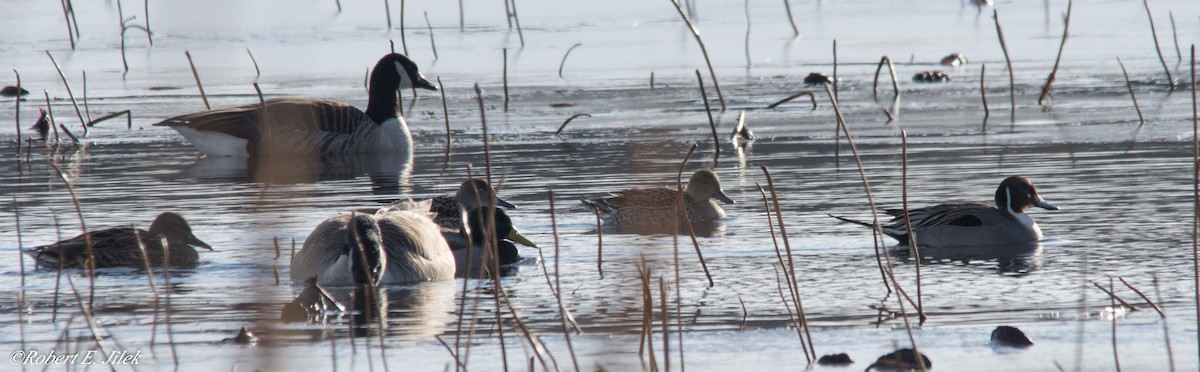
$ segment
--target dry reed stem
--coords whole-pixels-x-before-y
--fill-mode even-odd
[[[601,224],[601,220],[598,210],[593,210],[595,217],[597,233],[597,266],[598,274],[601,279],[604,277],[602,264],[603,260],[603,229]]]
[[[1148,1],[1149,0],[1143,0],[1143,2],[1149,22],[1153,40],[1154,42],[1156,52],[1167,78],[1170,89],[1172,92],[1176,88],[1177,84],[1171,73],[1170,69],[1165,62],[1157,36],[1156,30]]]
[[[80,222],[80,228],[85,238],[85,245],[88,259],[84,262],[89,278],[88,309],[92,308],[94,297],[94,281],[96,264],[91,235],[87,230],[80,205],[73,186],[59,167],[52,161],[48,163],[57,173],[67,189],[70,196],[78,218]],[[61,270],[61,260],[60,262],[60,272]]]
[[[1164,337],[1170,370],[1172,372],[1176,371],[1170,334],[1170,329],[1168,325],[1168,320],[1165,314],[1162,318]],[[1159,302],[1162,302],[1162,298],[1157,275],[1153,273],[1152,280],[1157,298]]]
[[[709,271],[703,256],[690,220],[690,216],[685,213],[684,208],[683,192],[679,192],[679,197],[676,201],[676,215],[683,215],[683,223],[686,227],[696,252],[697,256],[711,288],[716,286]],[[699,145],[693,144],[681,163],[677,175],[677,190],[684,190],[682,183],[682,173],[688,161]]]
[[[576,118],[584,116],[591,117],[591,115],[586,113],[580,113],[572,116],[565,120],[556,131],[554,134],[557,136],[561,134],[561,133],[570,122]]]
[[[917,291],[917,307],[920,323],[923,324],[927,318],[923,310],[923,305],[921,273],[921,256],[911,224],[908,197],[908,152],[907,135],[906,130],[901,130],[902,148],[902,206],[904,221],[908,238],[911,255],[915,258],[915,267]]]
[[[751,24],[751,20],[749,8],[749,0],[744,0],[744,10],[746,22],[746,31],[744,41],[744,47],[746,62],[746,68],[748,69],[752,66],[750,48]]]
[[[1160,316],[1160,317],[1165,319],[1165,314],[1159,306],[1141,291],[1131,285],[1131,284],[1121,277],[1117,278],[1127,287],[1133,291],[1146,301]]]
[[[86,71],[81,71],[82,75],[82,92],[83,104],[84,108],[83,111],[87,119],[87,123],[91,123],[92,121],[90,114],[90,110],[88,105],[87,94],[87,80]]]
[[[833,63],[832,67],[833,73],[832,80],[833,90],[835,97],[840,97],[838,94],[838,85],[837,62],[837,40],[833,38],[832,43],[832,49]]]
[[[52,303],[58,304],[61,285],[62,272],[64,271],[64,261],[59,260],[55,278],[55,282]],[[62,241],[61,226],[57,216],[51,208],[49,211],[55,226],[56,242],[60,242]],[[52,322],[56,322],[57,316],[58,306],[52,306]],[[56,243],[54,247],[61,249],[58,243]],[[35,269],[39,266],[35,259]]]
[[[1136,98],[1136,95],[1132,87],[1130,79],[1124,64],[1118,56],[1116,58],[1122,70],[1127,88],[1131,96],[1132,101],[1139,118],[1139,127],[1145,124],[1145,121],[1141,110]]]
[[[509,2],[509,0],[502,0],[504,1],[507,26],[507,29],[511,30],[513,26],[512,23],[512,13],[511,6]]]
[[[390,7],[389,0],[384,0],[385,10],[385,15],[387,22],[387,30],[391,30],[392,28],[392,22],[390,14]]]
[[[1112,327],[1112,346],[1114,363],[1117,372],[1121,372],[1121,367],[1119,359],[1117,336],[1117,317],[1115,309],[1116,305],[1115,300],[1120,300],[1114,295],[1110,297],[1111,308],[1113,308],[1113,313],[1111,321]],[[1109,288],[1107,292],[1112,293],[1113,287],[1113,281],[1111,275],[1109,278]],[[1093,283],[1102,289],[1099,284]]]
[[[88,135],[88,130],[84,124],[86,122],[75,98],[74,98],[72,90],[62,70],[48,50],[45,52],[56,69],[67,91],[72,104],[80,122],[84,127],[84,136]]]
[[[24,313],[25,285],[25,254],[18,248],[17,253],[19,260],[20,279],[18,297],[18,313]],[[15,223],[15,227],[18,243],[18,247],[23,247],[19,209],[19,205],[16,196],[12,195],[13,212]]]
[[[515,22],[521,47],[524,48],[525,46],[525,42],[523,36],[523,32],[521,27],[517,9],[515,4],[516,0],[506,0],[511,2],[511,13],[513,21]]]
[[[445,156],[448,163],[451,150],[451,143],[452,141],[450,127],[450,123],[448,115],[448,109],[445,91],[439,75],[437,79],[439,91],[441,98],[445,128],[446,141]]]
[[[503,91],[504,99],[504,112],[507,113],[509,109],[509,100],[510,100],[508,88],[507,73],[507,68],[508,64],[507,59],[507,48],[502,48],[502,55],[503,66],[502,75]]]
[[[981,64],[980,81],[980,86],[981,98],[983,106],[985,113],[983,120],[982,128],[982,132],[986,134],[987,130],[987,122],[990,115],[990,109],[987,100],[985,82],[986,64]]]
[[[548,192],[548,198],[550,206],[550,213],[552,228],[552,232],[555,242],[555,261],[554,265],[555,269],[553,292],[556,298],[557,303],[562,320],[563,332],[573,365],[575,371],[581,371],[572,343],[568,326],[568,320],[573,323],[577,332],[581,332],[580,327],[563,303],[561,290],[560,263],[561,259],[560,250],[560,244],[556,220],[554,204],[554,194],[552,188]],[[544,258],[543,260],[543,269],[545,270]],[[539,249],[539,257],[542,253]]]
[[[464,13],[463,0],[458,0],[458,4],[460,31],[461,32],[465,30],[465,18]]]
[[[1192,242],[1194,285],[1194,298],[1196,303],[1197,323],[1200,326],[1200,231],[1197,230],[1200,226],[1200,110],[1198,110],[1196,80],[1196,57],[1195,44],[1191,44],[1190,57],[1191,93],[1193,113],[1193,208],[1192,235]],[[1197,327],[1198,340],[1200,338],[1200,327]]]
[[[73,144],[79,144],[80,140],[62,124],[61,123],[57,126],[70,138],[71,138]]]
[[[47,109],[48,119],[50,124],[49,126],[53,130],[54,136],[54,141],[57,145],[60,139],[57,125],[53,124],[57,122],[54,114],[49,96],[47,91],[43,90],[44,95]]]
[[[660,308],[662,326],[663,352],[663,359],[664,371],[670,371],[670,355],[669,318],[669,312],[667,304],[667,297],[668,297],[664,278],[660,274],[659,278]]]
[[[71,49],[74,50],[75,48],[75,33],[72,28],[72,23],[69,14],[68,6],[66,0],[60,0],[60,4],[62,7],[64,17],[67,28]]]
[[[128,29],[126,20],[123,15],[123,12],[120,0],[117,0],[118,15],[118,19],[120,28],[120,44],[121,58],[123,66],[124,72],[128,72],[129,69],[126,56],[125,49],[125,34]]]
[[[131,225],[130,227],[133,231],[139,252],[142,258],[143,268],[146,272],[147,280],[153,296],[154,301],[153,318],[152,322],[153,326],[150,343],[152,350],[155,344],[159,308],[159,294],[153,280],[153,272],[150,264],[150,260],[147,254],[138,229]]]
[[[716,125],[712,115],[710,106],[704,86],[703,79],[699,69],[695,69],[695,73],[697,77],[700,90],[700,94],[705,107],[705,112],[707,116],[714,142],[714,165],[719,162],[720,148],[720,141],[716,129]]]
[[[576,43],[567,50],[561,60],[560,65],[558,71],[558,77],[563,78],[563,71],[566,59],[573,50],[578,47],[582,45],[581,43]]]
[[[96,345],[102,355],[108,355],[108,353],[105,349],[104,342],[105,337],[101,335],[92,313],[92,309],[90,305],[85,307],[82,299],[70,275],[67,279],[82,314],[94,339]]]
[[[406,42],[405,21],[405,0],[400,0],[399,3],[400,8],[399,11],[399,24],[400,34],[402,49],[404,55],[409,55]]]
[[[739,331],[744,331],[746,327],[748,320],[748,313],[744,301],[740,295],[737,295],[743,314],[742,321],[739,327]]]
[[[790,25],[794,33],[794,39],[800,37],[801,35],[799,30],[794,19],[789,0],[785,0],[783,1],[785,8],[786,14],[787,14]]]
[[[152,32],[151,32],[149,12],[149,0],[144,0],[144,14],[145,28],[148,40],[149,45],[153,46]],[[339,7],[340,10],[340,4]]]
[[[15,99],[14,120],[16,132],[17,150],[18,156],[21,152],[21,134],[20,111],[20,93],[22,89],[21,85],[19,72],[15,69],[12,69],[16,78],[16,86],[18,93],[18,97]]]
[[[818,106],[815,96],[812,92],[804,91],[806,92],[800,92],[789,96],[766,107],[767,108],[772,109],[777,107],[782,104],[806,95],[810,98],[812,106],[812,110],[816,110]]]
[[[767,180],[768,188],[771,192],[771,197],[773,204],[781,238],[783,242],[788,261],[785,270],[791,285],[792,294],[795,305],[798,318],[804,328],[804,332],[808,342],[808,347],[806,351],[812,354],[807,356],[810,363],[818,358],[808,325],[805,311],[803,306],[802,297],[799,292],[799,284],[795,272],[794,256],[790,247],[790,243],[784,222],[782,216],[782,210],[773,181],[773,178],[765,165],[760,165],[761,168]]]
[[[874,77],[873,86],[873,98],[878,102],[878,87],[879,75],[885,63],[888,66],[890,75],[892,79],[892,83],[895,97],[899,97],[900,93],[898,85],[898,80],[892,60],[887,55],[883,56],[878,64]]]
[[[168,337],[168,341],[170,348],[175,369],[178,370],[179,361],[175,343],[174,343],[172,323],[171,322],[171,310],[170,293],[171,295],[169,276],[169,268],[170,246],[166,238],[161,238],[160,243],[163,248],[163,260],[162,273],[164,278],[165,320]]]
[[[782,291],[782,285],[778,283],[780,278],[778,267],[783,267],[786,273],[787,266],[781,250],[775,233],[774,224],[772,220],[772,209],[763,187],[756,183],[764,204],[769,229],[774,245],[778,266],[774,266],[776,274],[777,285],[781,299],[787,310],[790,320],[795,328],[807,361],[812,364],[812,354],[809,350],[808,345],[805,341],[805,336],[800,321],[793,314],[791,305],[788,302]],[[784,280],[787,284],[792,301],[795,302],[797,297],[796,284],[792,279],[795,277],[788,275],[784,275]]]
[[[1140,311],[1140,308],[1133,305],[1124,300],[1111,291],[1111,288],[1106,289],[1105,287],[1098,283],[1093,282],[1092,284],[1104,292],[1118,302],[1123,306],[1128,308],[1132,311]]]
[[[114,112],[89,121],[87,124],[88,127],[91,127],[103,121],[117,117],[123,115],[125,115],[127,119],[127,129],[131,129],[132,125],[131,114],[131,110],[124,110],[122,111]]]
[[[1180,62],[1182,61],[1182,56],[1179,43],[1176,26],[1175,20],[1173,16],[1173,12],[1169,12],[1169,17],[1171,25],[1174,44],[1175,49],[1177,53],[1177,61]]]
[[[993,8],[993,17],[997,32],[999,42],[1003,52],[1008,70],[1010,83],[1010,95],[1011,117],[1011,121],[1015,124],[1015,115],[1016,111],[1015,104],[1015,76],[1011,60],[1002,31],[998,16],[998,11]]]
[[[193,61],[190,55],[190,51],[185,51],[185,56],[187,57],[189,64],[202,99],[204,103],[207,110],[211,110],[211,107],[208,101],[207,97],[205,93]]]
[[[657,364],[653,346],[652,332],[652,322],[653,318],[652,313],[653,303],[649,283],[651,274],[651,269],[649,268],[644,256],[642,254],[640,263],[636,265],[642,289],[642,317],[641,340],[639,344],[639,358],[648,353],[651,366],[650,371],[658,371]]]
[[[655,89],[655,75],[653,71],[652,71],[650,75],[650,81],[649,83],[651,92],[653,92]]]
[[[429,20],[427,11],[423,12],[424,18],[430,38],[431,47],[434,58],[436,60],[439,58],[438,55],[435,41],[433,31],[431,24]]]
[[[709,70],[710,76],[712,80],[721,105],[722,111],[726,111],[726,103],[713,66],[706,47],[701,38],[700,32],[693,22],[692,19],[685,14],[683,9],[678,0],[671,0],[680,15],[688,26],[700,48]]]
[[[1058,53],[1056,58],[1055,63],[1042,88],[1038,100],[1039,105],[1044,105],[1047,100],[1051,98],[1051,86],[1055,79],[1057,72],[1069,33],[1068,33],[1073,2],[1074,1],[1068,0],[1068,6],[1066,14],[1064,17],[1064,28]]]
[[[246,45],[245,49],[248,55],[251,60],[256,72],[256,79],[261,76],[261,71],[258,64],[249,47],[247,46]]]

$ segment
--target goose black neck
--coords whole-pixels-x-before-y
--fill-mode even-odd
[[[397,78],[388,78],[383,76],[389,72],[383,70],[389,67],[379,68],[378,65],[376,70],[372,72],[370,82],[368,102],[366,113],[376,124],[381,124],[385,121],[392,118],[397,117],[397,107],[398,91],[399,87]]]

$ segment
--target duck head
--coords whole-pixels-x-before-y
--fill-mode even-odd
[[[1027,209],[1031,207],[1036,207],[1049,210],[1059,210],[1060,208],[1046,201],[1040,197],[1035,186],[1026,178],[1019,176],[1011,176],[1002,181],[995,194],[995,202],[997,207],[1012,213],[1022,213]]]
[[[462,183],[455,195],[455,199],[464,206],[467,211],[482,206],[490,206],[494,205],[515,210],[516,206],[498,196],[493,188],[485,180],[473,178]]]
[[[166,238],[169,244],[176,246],[187,245],[201,247],[207,249],[212,250],[211,246],[197,238],[193,233],[188,223],[181,215],[171,212],[164,212],[157,216],[149,228],[149,232]]]
[[[694,200],[703,201],[714,198],[728,204],[735,204],[735,201],[728,197],[721,188],[719,178],[715,172],[707,169],[702,169],[695,172],[688,182],[686,190],[687,195],[691,196]]]

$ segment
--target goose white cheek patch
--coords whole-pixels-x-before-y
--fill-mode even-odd
[[[400,87],[405,87],[412,86],[412,83],[406,70],[399,62],[394,62],[397,73],[400,77]]]

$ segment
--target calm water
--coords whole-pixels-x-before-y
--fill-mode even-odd
[[[189,4],[151,4],[155,46],[134,30],[126,37],[131,71],[122,77],[115,4],[76,4],[83,40],[71,52],[58,6],[49,3],[0,0],[0,21],[17,29],[0,39],[0,67],[17,69],[33,97],[20,103],[24,137],[48,90],[57,119],[78,134],[78,120],[44,51],[50,49],[80,96],[80,71],[87,71],[90,116],[132,109],[132,131],[120,120],[100,123],[80,146],[36,147],[17,158],[12,98],[0,100],[0,168],[1,280],[8,282],[0,308],[0,351],[86,349],[95,345],[66,279],[86,294],[89,280],[69,271],[56,302],[54,272],[30,269],[22,277],[18,249],[79,234],[79,222],[70,195],[49,162],[56,161],[71,181],[88,228],[147,224],[158,212],[170,210],[186,215],[199,237],[214,246],[197,269],[170,272],[170,333],[141,271],[104,269],[95,280],[95,316],[107,349],[143,351],[141,370],[171,369],[176,355],[184,370],[328,368],[442,370],[455,362],[436,336],[453,346],[465,297],[464,329],[475,327],[467,365],[474,369],[525,368],[532,354],[506,306],[503,355],[490,282],[461,280],[390,288],[386,357],[380,357],[379,337],[349,339],[344,318],[327,326],[278,323],[279,309],[299,291],[287,283],[289,252],[318,222],[338,212],[404,197],[420,198],[445,193],[485,167],[484,144],[472,83],[483,87],[493,171],[503,197],[516,204],[514,223],[539,244],[552,276],[558,263],[564,302],[584,331],[571,337],[582,368],[649,369],[637,353],[642,322],[641,286],[636,266],[643,261],[680,291],[686,368],[696,370],[804,368],[805,358],[778,291],[774,247],[756,184],[767,184],[760,166],[770,168],[778,191],[817,353],[848,352],[862,369],[879,355],[910,344],[903,322],[878,309],[899,310],[881,281],[869,230],[828,218],[827,213],[867,219],[870,215],[861,180],[844,138],[835,156],[834,113],[823,91],[799,84],[808,72],[832,73],[831,41],[837,37],[841,103],[880,207],[897,207],[901,203],[900,130],[909,134],[909,198],[914,205],[989,199],[1006,175],[1026,175],[1063,211],[1033,211],[1047,239],[1029,250],[923,251],[921,292],[928,320],[913,336],[939,370],[1058,370],[1114,370],[1110,299],[1092,285],[1120,276],[1159,301],[1168,322],[1117,281],[1118,295],[1146,310],[1117,315],[1117,354],[1125,370],[1168,370],[1164,329],[1168,329],[1176,368],[1193,371],[1199,365],[1191,251],[1192,130],[1190,94],[1168,93],[1140,3],[1108,1],[1077,3],[1052,107],[1037,107],[1036,96],[1057,51],[1065,3],[997,4],[1017,73],[1017,114],[1009,115],[1007,77],[989,11],[968,5],[854,1],[793,3],[803,37],[794,41],[779,2],[751,2],[751,68],[746,68],[744,3],[731,1],[698,4],[698,14],[729,108],[722,113],[708,85],[722,146],[718,162],[693,73],[704,61],[670,4],[519,2],[526,47],[506,28],[500,4],[467,4],[465,30],[459,31],[456,5],[427,1],[406,3],[407,48],[428,77],[444,78],[454,143],[447,159],[440,97],[427,94],[404,102],[417,146],[411,164],[384,158],[339,158],[320,164],[277,163],[251,168],[243,160],[204,158],[171,130],[149,126],[167,116],[203,109],[182,51],[190,49],[214,106],[251,103],[256,78],[267,96],[333,97],[363,106],[362,74],[401,32],[387,29],[380,4],[347,4],[339,16],[333,2],[316,1],[276,8],[281,2],[219,3],[213,9],[189,9]],[[700,144],[685,172],[714,166],[734,204],[719,229],[697,239],[715,284],[710,287],[687,237],[680,239],[680,282],[674,281],[673,236],[604,233],[601,267],[594,218],[576,200],[623,188],[668,185],[692,143]],[[547,345],[561,369],[572,368],[557,308],[534,249],[525,249],[526,263],[503,283],[522,322]],[[1174,11],[1181,44],[1195,43],[1200,30],[1195,7],[1183,0],[1152,3],[1169,67],[1185,82],[1187,65],[1176,63],[1166,12]],[[870,94],[875,62],[885,53],[895,59],[903,93],[894,104],[889,83],[877,103]],[[992,349],[987,340],[993,327],[1008,324],[1023,328],[1037,345],[1024,351]],[[742,152],[726,141],[740,110],[759,138]],[[900,284],[915,295],[915,260],[903,252],[890,255]],[[1115,59],[1127,63],[1147,124],[1139,127]],[[930,68],[945,71],[955,80],[943,85],[916,85],[907,78]],[[223,342],[245,326],[263,335],[264,346],[246,347]],[[500,48],[509,47],[510,110],[503,112]],[[819,99],[815,111],[804,98],[771,110],[764,107],[799,90],[813,90]],[[980,64],[985,64],[991,114],[985,131],[979,92]],[[942,55],[958,51],[972,62],[956,69],[935,65]],[[421,13],[428,10],[441,57],[434,61]],[[553,189],[560,255],[555,257],[548,189]],[[679,368],[679,335],[671,328],[671,368]],[[591,113],[572,122],[560,137],[552,133],[574,113]],[[256,77],[244,47],[252,49],[264,73]],[[564,51],[581,42],[567,59],[562,80],[556,74]],[[124,12],[143,18],[141,4],[127,6]],[[661,334],[654,334],[655,353],[662,363]],[[17,299],[22,281],[28,303],[22,310]],[[895,107],[897,120],[888,121],[881,110]]]

